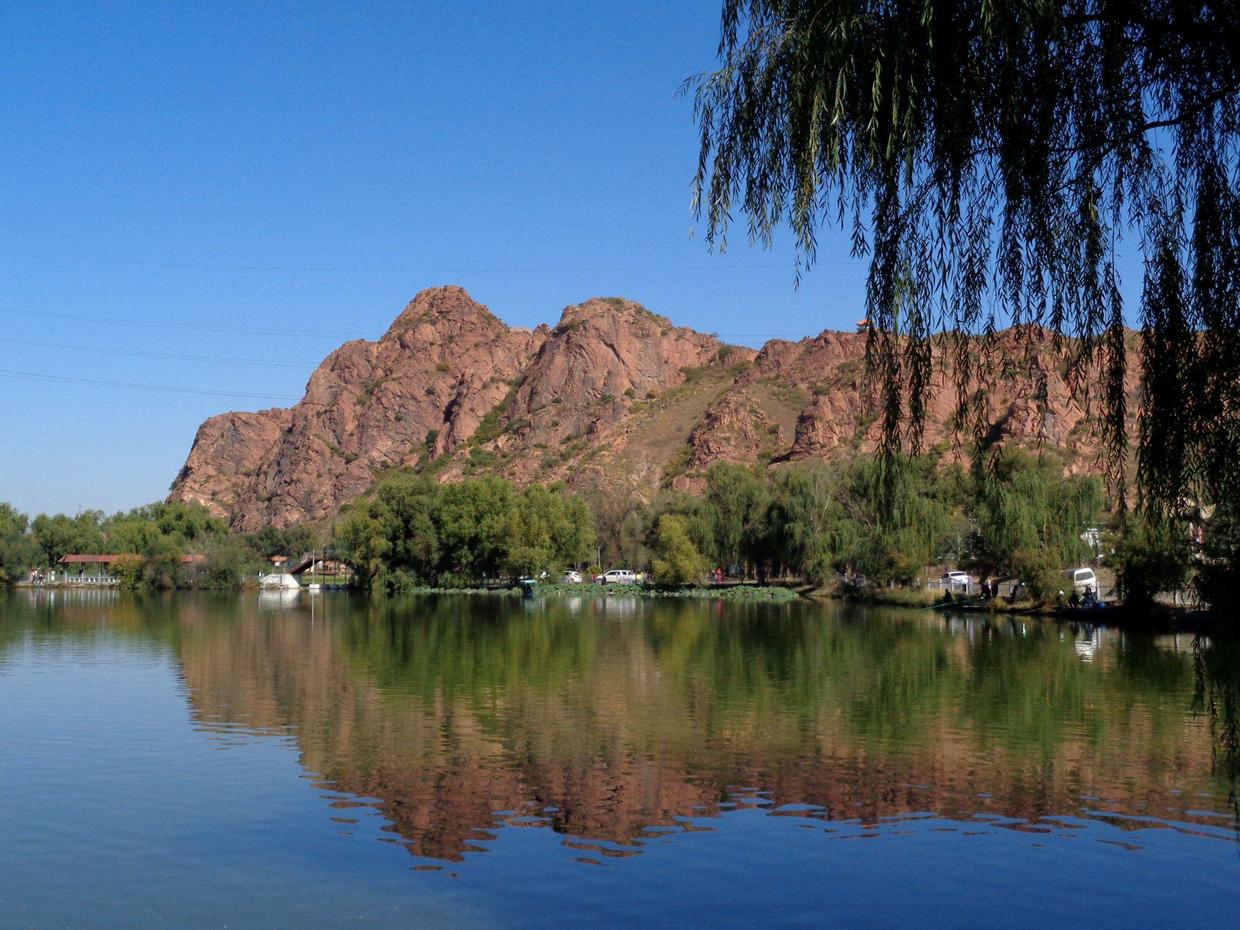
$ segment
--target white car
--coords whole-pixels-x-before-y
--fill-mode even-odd
[[[1078,595],[1083,595],[1087,589],[1092,589],[1095,595],[1099,594],[1097,577],[1092,569],[1085,567],[1065,571],[1064,574]]]
[[[560,583],[565,584],[578,584],[583,582],[583,577],[580,571],[574,570],[566,570],[563,574],[560,580]]]
[[[971,580],[969,574],[963,571],[949,571],[942,576],[941,581],[942,585],[952,590],[967,590]]]
[[[632,570],[613,569],[604,573],[601,579],[601,584],[637,584],[637,579],[635,574]]]

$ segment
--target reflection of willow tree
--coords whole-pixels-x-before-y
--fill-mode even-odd
[[[885,452],[919,441],[941,365],[952,369],[960,420],[983,442],[989,425],[974,386],[1027,359],[1006,357],[997,340],[962,338],[1021,323],[1025,342],[1045,328],[1068,339],[1057,340],[1074,392],[1091,397],[1100,419],[1110,477],[1122,487],[1131,410],[1126,369],[1140,365],[1142,380],[1138,458],[1141,501],[1153,513],[1174,513],[1188,494],[1226,503],[1240,490],[1237,334],[1240,330],[1237,149],[1240,144],[1240,11],[1235,3],[1171,0],[1119,3],[1094,0],[855,0],[723,0],[719,70],[696,81],[696,112],[702,136],[695,190],[708,242],[723,245],[735,214],[745,213],[750,236],[768,245],[787,222],[805,263],[813,263],[820,231],[838,224],[850,233],[855,253],[867,255],[868,370],[877,386]],[[1115,242],[1127,232],[1145,260],[1139,352],[1127,334]],[[1045,388],[1030,400],[1046,408]]]
[[[1193,705],[1197,712],[1207,714],[1213,739],[1216,765],[1228,784],[1228,799],[1233,809],[1237,833],[1240,833],[1240,723],[1240,641],[1211,642],[1207,647],[1199,638],[1194,640],[1194,662],[1195,684]]]
[[[937,619],[831,613],[799,606],[718,609],[698,603],[591,603],[550,600],[522,605],[451,597],[339,607],[331,621],[310,623],[306,610],[264,616],[231,610],[227,619],[183,625],[180,648],[198,718],[267,730],[293,725],[306,765],[339,790],[375,798],[394,829],[423,855],[454,858],[506,818],[495,811],[547,812],[552,826],[565,834],[629,842],[647,826],[717,809],[739,785],[769,790],[775,801],[820,804],[828,817],[872,818],[925,809],[964,819],[982,810],[1026,818],[1080,810],[1079,794],[1103,794],[1127,810],[1164,811],[1179,819],[1193,819],[1184,809],[1168,809],[1170,789],[1210,784],[1209,748],[1175,711],[1189,686],[1187,660],[1150,649],[1084,664],[1053,628],[1032,626],[1022,638],[1005,624],[976,624],[970,636],[950,634]]]
[[[630,842],[648,826],[719,809],[738,786],[768,789],[774,801],[820,804],[828,817],[873,819],[918,810],[963,819],[981,811],[1024,818],[1081,811],[1081,793],[1112,798],[1120,810],[1192,820],[1184,799],[1215,788],[1209,741],[1178,712],[1191,688],[1189,662],[1138,637],[1108,646],[1085,665],[1056,628],[980,622],[951,634],[939,620],[785,606],[719,609],[698,603],[634,604],[551,601],[522,605],[464,598],[359,604],[333,600],[330,619],[301,608],[264,612],[255,601],[230,598],[122,598],[95,602],[9,597],[0,608],[0,649],[20,649],[34,629],[36,645],[103,637],[179,653],[196,718],[207,727],[294,734],[306,767],[340,790],[374,799],[396,832],[422,855],[455,858],[506,818],[496,811],[548,812],[552,827],[566,834]],[[1205,653],[1201,707],[1211,709],[1225,775],[1234,780],[1236,768],[1236,656],[1215,645]]]
[[[130,643],[137,641],[175,648],[180,629],[178,624],[201,612],[202,608],[183,598],[179,602],[165,594],[131,595],[103,590],[23,590],[0,593],[0,654],[29,629],[54,631],[56,639],[88,640],[110,635],[119,637]]]

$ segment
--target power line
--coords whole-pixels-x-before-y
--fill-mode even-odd
[[[353,339],[360,338],[355,331],[280,329],[268,327],[244,327],[159,320],[79,314],[57,311],[44,311],[8,308],[0,308],[0,313],[40,317],[50,317],[100,323],[105,323],[180,330],[245,334],[251,336],[284,337],[338,337],[343,336]]]
[[[227,397],[295,402],[300,399],[291,396],[206,389],[185,388],[177,386],[156,385],[128,382],[70,377],[0,368],[0,376],[61,383],[67,383],[128,389],[164,393]]]
[[[0,253],[3,258],[36,261],[177,269],[353,274],[398,274],[421,275],[554,273],[563,274],[586,273],[622,273],[666,271],[689,272],[711,272],[786,269],[796,266],[794,262],[775,262],[734,264],[652,265],[579,267],[549,266],[474,267],[320,266],[208,262],[181,262],[138,259],[117,259],[13,253]],[[861,264],[856,260],[814,262],[815,267],[845,267]]]
[[[60,311],[41,311],[0,307],[0,313],[28,316],[61,318],[92,322],[181,330],[243,334],[251,336],[262,335],[272,337],[298,336],[305,337],[346,337],[350,339],[362,338],[355,331],[329,330],[268,329],[213,324],[202,324],[182,322],[68,313]],[[806,332],[796,333],[753,332],[749,333],[714,333],[718,338],[747,339],[782,339],[794,341],[817,336],[818,332]]]
[[[133,357],[250,365],[264,367],[284,367],[302,370],[319,364],[311,361],[301,362],[174,353],[148,352],[101,346],[84,346],[59,343],[15,339],[7,337],[0,337],[0,342],[25,346],[128,356]]]

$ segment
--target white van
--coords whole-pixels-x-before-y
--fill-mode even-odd
[[[606,584],[636,584],[637,580],[634,572],[630,570],[616,569],[607,571],[602,577],[601,583]]]
[[[966,572],[962,571],[951,571],[944,573],[940,580],[940,587],[954,591],[967,591],[970,585],[971,581],[970,575]]]
[[[1078,594],[1084,594],[1087,588],[1092,588],[1095,595],[1099,594],[1098,582],[1094,571],[1090,568],[1078,568],[1064,571],[1064,574]]]

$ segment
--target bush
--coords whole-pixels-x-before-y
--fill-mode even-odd
[[[1234,617],[1240,613],[1240,505],[1234,502],[1219,503],[1214,515],[1205,525],[1205,542],[1196,582],[1199,596],[1218,613]]]
[[[655,578],[659,584],[681,585],[701,582],[708,568],[707,561],[694,544],[690,536],[688,522],[685,517],[667,513],[659,519],[653,564]]]
[[[136,590],[140,585],[142,580],[143,558],[135,554],[122,554],[111,564],[111,573],[119,579],[119,587],[123,590]]]
[[[34,566],[38,554],[33,540],[27,534],[28,518],[6,503],[0,503],[0,587],[17,581]]]
[[[1017,579],[1025,585],[1031,598],[1036,601],[1050,600],[1059,591],[1061,578],[1059,561],[1055,553],[1044,548],[1019,548],[1012,553],[1010,564],[1011,571]]]
[[[1180,590],[1186,583],[1189,567],[1189,553],[1187,529],[1167,521],[1134,523],[1128,527],[1116,544],[1115,553],[1118,586],[1126,603],[1131,606],[1146,608],[1153,604],[1155,596],[1160,592]]]

